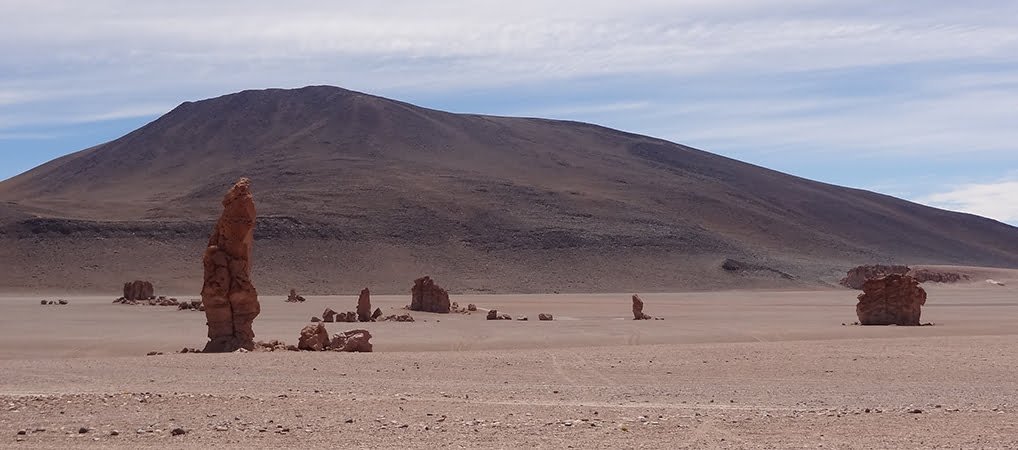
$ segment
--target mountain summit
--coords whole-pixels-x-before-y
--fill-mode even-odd
[[[578,122],[447,113],[334,87],[316,86],[290,90],[254,90],[183,104],[158,119],[114,141],[74,153],[0,183],[0,284],[14,288],[109,289],[126,279],[147,278],[172,289],[200,286],[199,251],[227,187],[242,176],[250,177],[259,212],[255,272],[269,291],[283,292],[293,286],[316,292],[339,293],[369,285],[383,292],[403,292],[418,275],[430,274],[452,290],[488,292],[619,291],[825,284],[853,263],[890,262],[1018,267],[1018,228],[980,217],[936,209],[879,194],[810,181],[666,141]]]

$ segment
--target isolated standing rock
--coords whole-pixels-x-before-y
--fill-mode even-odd
[[[425,276],[416,280],[412,290],[412,299],[409,310],[438,313],[449,313],[451,305],[447,291],[439,286],[429,277]]]
[[[299,350],[318,351],[323,351],[329,346],[329,337],[328,332],[324,324],[320,323],[310,324],[306,326],[301,330],[297,347]]]
[[[256,212],[248,178],[241,178],[227,193],[222,202],[224,210],[211,235],[204,256],[204,285],[201,293],[202,301],[206,308],[209,341],[205,347],[204,352],[232,352],[242,348],[248,350],[254,349],[254,339],[253,322],[260,312],[257,292],[250,279],[250,273]]]
[[[927,294],[916,279],[906,275],[893,274],[885,277],[866,281],[863,287],[863,293],[858,296],[859,301],[856,308],[859,321],[861,325],[889,325],[916,326],[920,325],[921,308],[927,300]]]
[[[155,299],[153,283],[147,281],[135,280],[124,284],[123,289],[123,298],[128,301],[135,301]]]
[[[644,303],[638,294],[633,294],[632,299],[632,307],[634,318],[634,320],[649,320],[653,318],[643,312]]]
[[[357,309],[356,311],[358,320],[361,322],[369,322],[373,321],[371,307],[370,296],[370,292],[368,288],[364,288],[360,293],[358,300]]]

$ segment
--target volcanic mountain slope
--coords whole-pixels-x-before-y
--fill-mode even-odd
[[[283,292],[292,286],[307,292],[340,293],[369,286],[382,292],[404,292],[416,275],[431,274],[453,291],[514,292],[665,290],[824,284],[851,263],[890,262],[1018,267],[1018,229],[984,218],[926,207],[879,194],[824,184],[765,169],[666,141],[577,122],[446,113],[334,87],[318,86],[297,89],[248,91],[181,105],[153,122],[117,140],[69,155],[0,183],[0,288],[111,290],[124,280],[142,277],[177,292],[200,287],[200,253],[223,193],[239,176],[251,177],[259,211],[255,271],[263,291]],[[726,257],[741,261],[751,270],[727,271],[720,268]]]

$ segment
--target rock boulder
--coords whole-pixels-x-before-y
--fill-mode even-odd
[[[634,317],[634,320],[650,320],[653,318],[643,312],[644,303],[638,294],[632,294],[632,309]]]
[[[372,352],[372,344],[370,343],[371,335],[369,331],[361,329],[356,329],[342,333],[334,334],[330,343],[330,350],[340,352]]]
[[[919,286],[919,282],[910,276],[897,274],[892,274],[885,277],[866,281],[863,286],[863,293],[858,296],[857,313],[860,324],[865,325],[889,325],[916,326],[920,325],[921,308],[927,300],[927,295],[924,289]]]
[[[306,325],[301,331],[298,342],[297,348],[301,350],[314,351],[323,351],[328,347],[330,342],[328,332],[324,324],[320,323]]]
[[[363,322],[373,322],[370,297],[370,292],[368,288],[364,288],[359,295],[356,313],[358,321]]]
[[[447,291],[439,286],[429,277],[425,276],[416,280],[412,290],[412,299],[409,310],[438,313],[449,313],[451,305]]]
[[[152,283],[147,281],[135,280],[124,284],[123,289],[123,299],[129,301],[138,301],[155,299],[154,290]]]

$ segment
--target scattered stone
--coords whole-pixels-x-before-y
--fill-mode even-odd
[[[650,320],[653,318],[643,312],[644,303],[638,294],[632,294],[632,309],[634,317],[634,320]]]
[[[520,316],[516,319],[519,321],[527,321],[530,319],[526,316]]]
[[[79,434],[85,434],[89,432],[90,431],[89,428],[85,427],[80,427],[78,431]]]
[[[241,178],[227,193],[222,202],[224,210],[214,229],[204,254],[204,285],[202,291],[202,301],[206,308],[209,341],[205,347],[204,352],[231,352],[241,348],[249,350],[254,348],[253,322],[260,312],[257,292],[250,279],[251,258],[256,212],[248,178]]]
[[[48,304],[47,300],[41,300],[41,305],[48,305]]]
[[[335,318],[337,313],[333,310],[332,309],[327,307],[323,312],[322,317],[322,321],[326,322],[327,323],[331,323],[335,321]]]
[[[289,346],[284,342],[277,340],[273,340],[267,342],[261,341],[257,342],[255,349],[258,351],[284,351],[288,350],[290,346]]]
[[[184,347],[180,352],[181,354],[194,353],[202,353],[202,350],[194,348],[190,348]]]
[[[111,430],[109,434],[111,436],[119,436],[120,434],[121,433],[117,430]]]
[[[353,311],[348,311],[341,313],[337,313],[335,320],[337,322],[345,322],[350,323],[357,322],[357,313]]]
[[[946,272],[923,268],[916,268],[908,272],[908,275],[912,277],[920,283],[932,282],[941,283],[956,283],[964,281],[970,281],[969,275],[955,272]]]
[[[172,437],[173,436],[179,436],[187,434],[187,432],[185,429],[181,428],[177,427],[179,428],[174,428],[171,432]]]
[[[147,353],[147,356],[156,356],[163,355],[163,353],[161,352],[155,351],[151,351]]]
[[[286,302],[291,303],[301,303],[306,301],[307,300],[303,297],[297,294],[295,289],[291,289],[287,298]]]
[[[322,322],[322,319],[316,316],[314,316],[309,320],[312,322]]]
[[[1006,286],[1006,284],[1001,282],[990,279],[986,280],[987,283],[992,285],[1001,286],[1001,287]]]
[[[334,334],[330,343],[330,348],[332,351],[345,352],[372,352],[372,344],[370,343],[371,335],[369,331],[361,329],[357,329],[342,333]]]
[[[370,292],[368,288],[364,288],[359,295],[356,311],[358,321],[363,322],[373,322],[374,320],[371,313],[371,309]]]
[[[387,316],[381,319],[381,321],[386,322],[415,322],[415,320],[409,313],[403,313],[405,314]]]
[[[17,432],[17,435],[25,435],[27,434],[27,430],[23,429],[22,429]]]
[[[907,275],[892,274],[882,278],[865,281],[863,288],[863,293],[858,296],[857,315],[862,325],[885,325],[920,326],[921,307],[927,301],[927,295],[924,289],[920,287],[918,281]]]
[[[467,309],[468,311],[472,312],[476,312],[477,310],[477,309],[476,305],[471,303],[472,304],[468,304]]]
[[[58,299],[58,304],[61,305],[67,305],[69,302],[67,300],[61,299],[59,301]]]
[[[412,300],[409,309],[413,311],[420,311],[438,313],[449,313],[451,305],[447,291],[438,286],[430,277],[426,276],[416,280],[412,290]]]
[[[329,337],[328,332],[323,323],[309,324],[301,330],[297,347],[299,350],[318,351],[323,351],[329,346]]]
[[[372,321],[374,321],[381,317],[383,314],[382,310],[380,308],[376,308],[372,314],[371,317]]]
[[[553,321],[554,319],[552,314],[544,313],[540,313],[537,318],[541,321]]]

